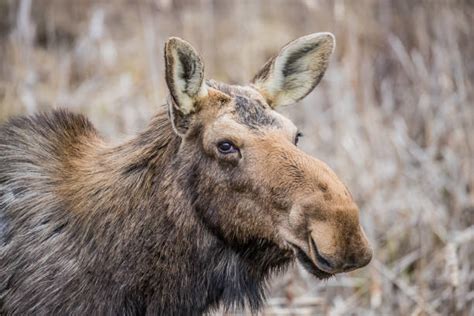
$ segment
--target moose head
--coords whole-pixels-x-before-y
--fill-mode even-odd
[[[359,221],[359,210],[347,188],[330,168],[323,162],[310,156],[296,146],[301,133],[291,121],[276,111],[279,106],[290,105],[302,99],[311,92],[323,77],[336,41],[331,33],[316,33],[299,38],[284,46],[277,55],[266,63],[249,84],[240,86],[221,83],[211,80],[205,80],[204,65],[195,49],[186,41],[174,37],[169,39],[165,46],[166,80],[170,94],[168,111],[173,129],[181,140],[176,156],[177,164],[189,176],[186,184],[193,192],[193,203],[205,225],[229,245],[244,245],[255,240],[264,240],[275,244],[282,254],[291,251],[307,270],[319,278],[326,278],[337,273],[350,271],[368,265],[372,256],[372,251]]]

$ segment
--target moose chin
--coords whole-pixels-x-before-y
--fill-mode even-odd
[[[254,311],[263,305],[266,280],[297,260],[315,277],[320,279],[366,266],[372,258],[372,251],[359,221],[359,211],[347,188],[325,163],[304,153],[296,146],[301,133],[291,121],[274,110],[278,107],[295,103],[312,91],[322,78],[335,45],[334,37],[329,33],[315,33],[297,39],[284,46],[277,55],[269,60],[247,85],[231,85],[205,79],[203,62],[193,47],[181,38],[169,38],[164,49],[165,77],[169,92],[168,100],[142,132],[118,145],[111,145],[104,140],[86,117],[63,110],[12,119],[0,127],[0,314],[15,315],[97,314],[112,315],[190,315],[206,313],[216,308],[248,307]]]

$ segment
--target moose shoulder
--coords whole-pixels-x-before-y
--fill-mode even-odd
[[[298,39],[284,46],[277,56],[268,61],[248,86],[233,86],[204,79],[204,65],[191,44],[177,38],[168,39],[165,48],[166,80],[170,94],[167,104],[152,120],[147,129],[129,141],[115,147],[106,144],[88,120],[80,115],[61,110],[46,114],[12,119],[0,128],[0,314],[101,314],[112,315],[201,314],[220,306],[228,308],[246,306],[256,311],[262,304],[266,279],[274,272],[282,270],[296,259],[316,277],[323,278],[364,266],[371,260],[372,252],[359,222],[358,209],[346,187],[326,164],[305,154],[295,146],[300,133],[291,121],[274,111],[275,107],[296,102],[313,90],[325,72],[334,46],[334,37],[328,33],[316,33]]]

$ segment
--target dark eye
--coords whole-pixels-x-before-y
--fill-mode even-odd
[[[234,153],[238,151],[238,149],[232,142],[228,141],[223,141],[218,143],[218,148],[219,152],[223,154],[227,154]]]
[[[297,145],[299,141],[299,138],[303,136],[303,133],[298,131],[295,137],[294,144]]]

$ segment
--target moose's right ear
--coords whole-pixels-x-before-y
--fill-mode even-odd
[[[171,95],[172,101],[169,105],[170,116],[174,129],[179,135],[183,135],[186,131],[189,123],[189,117],[196,109],[196,101],[207,96],[208,92],[204,80],[204,65],[195,49],[187,42],[176,37],[172,37],[165,43],[165,73],[167,85]]]

